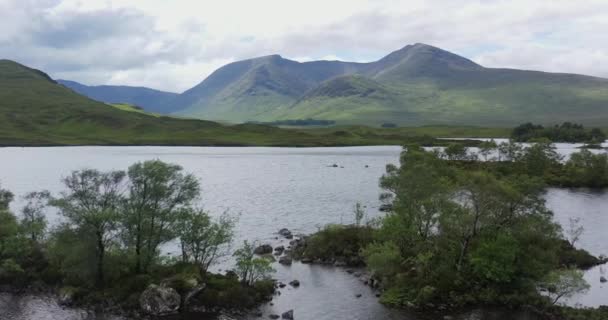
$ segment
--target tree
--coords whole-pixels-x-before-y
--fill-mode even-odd
[[[445,157],[449,160],[468,160],[468,153],[467,155],[468,149],[463,144],[459,143],[454,143],[445,148],[444,151]]]
[[[27,194],[24,198],[28,203],[22,208],[22,218],[20,224],[23,232],[35,243],[36,243],[43,239],[47,225],[46,216],[45,218],[44,211],[45,207],[47,206],[51,196],[48,191],[44,191],[40,192],[32,192]]]
[[[233,237],[233,232],[235,219],[225,213],[218,218],[217,221],[213,221],[205,211],[199,209],[185,208],[179,214],[177,226],[182,249],[182,257],[184,261],[191,261],[198,265],[200,270],[201,276],[205,276],[210,266],[214,264],[218,259],[228,254],[228,249]]]
[[[523,173],[533,176],[542,176],[548,174],[551,169],[558,166],[563,157],[557,153],[554,145],[549,140],[544,139],[536,142],[526,149],[524,151],[518,162],[522,167]]]
[[[59,209],[59,213],[65,217],[74,225],[91,233],[95,239],[96,253],[96,279],[98,287],[104,285],[104,260],[107,248],[113,240],[118,228],[120,204],[123,200],[122,188],[125,175],[124,171],[116,171],[102,172],[91,169],[86,169],[74,172],[63,180],[67,191],[61,193],[60,198],[51,200],[51,204]]]
[[[498,149],[499,161],[516,161],[520,158],[523,151],[523,147],[518,143],[512,140],[508,142],[503,142],[498,145]]]
[[[567,235],[567,239],[571,246],[574,247],[576,242],[578,241],[580,237],[584,232],[584,228],[580,223],[580,218],[571,218],[573,217],[569,218],[569,225],[567,231],[566,229]]]
[[[363,219],[365,215],[365,211],[362,206],[361,203],[357,202],[355,205],[354,210],[355,221],[355,225],[358,227],[360,226]]]
[[[479,146],[480,152],[484,159],[484,161],[488,161],[488,157],[493,151],[497,149],[497,145],[495,141],[493,139],[489,141],[485,141],[481,142]]]
[[[549,273],[540,286],[547,291],[547,292],[552,304],[556,304],[562,298],[568,298],[578,293],[584,293],[590,288],[589,284],[584,279],[582,271],[575,269],[566,269],[564,270],[558,270]]]
[[[176,237],[175,230],[175,224],[180,210],[190,207],[193,200],[199,196],[200,188],[198,181],[193,175],[182,173],[182,167],[174,164],[168,164],[159,160],[153,160],[133,164],[128,170],[128,176],[130,180],[129,191],[122,215],[122,221],[124,228],[124,240],[127,245],[135,254],[135,273],[145,272],[158,255],[158,246]]]
[[[254,253],[255,245],[245,240],[242,247],[235,252],[234,255],[236,259],[236,272],[244,284],[251,286],[257,281],[267,279],[275,270],[271,267],[271,263],[268,259],[261,257],[256,257]]]

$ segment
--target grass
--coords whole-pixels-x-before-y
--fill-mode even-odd
[[[356,126],[309,129],[289,129],[253,124],[227,125],[209,121],[171,117],[146,113],[128,104],[107,105],[84,97],[52,81],[46,74],[7,60],[0,60],[0,145],[9,146],[88,145],[181,145],[204,146],[296,146],[301,147],[324,146],[379,145],[400,145],[421,139],[416,136],[426,135],[438,137],[507,136],[507,131],[500,129],[433,127],[382,129]]]
[[[236,62],[219,69],[198,86],[187,92],[193,98],[175,106],[182,109],[180,115],[236,122],[256,121],[265,122],[300,119],[333,120],[342,125],[359,125],[378,126],[389,121],[401,126],[450,125],[497,127],[511,127],[528,121],[545,125],[570,121],[590,126],[604,126],[608,121],[608,80],[586,76],[518,70],[485,68],[463,58],[431,46],[419,45],[399,50],[378,61],[364,64],[351,64],[340,62],[324,62],[324,68],[315,69],[315,62],[300,63],[280,58],[269,59],[264,58]]]

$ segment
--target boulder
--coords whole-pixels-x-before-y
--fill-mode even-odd
[[[608,282],[608,279],[607,279],[603,276],[600,277],[600,282],[603,283],[604,283]]]
[[[362,294],[356,294],[355,297],[358,298],[362,297]]]
[[[293,312],[294,314],[293,310],[288,310],[290,311],[285,312],[281,315],[282,319],[291,320],[293,320],[294,319]]]
[[[150,285],[140,296],[139,300],[141,309],[146,313],[153,316],[162,316],[177,313],[181,302],[181,296],[172,288]]]
[[[259,255],[272,254],[273,250],[272,246],[268,244],[263,244],[254,249],[254,253]]]
[[[292,287],[299,287],[300,285],[300,284],[299,280],[294,280],[289,283]]]
[[[291,265],[292,263],[292,258],[288,256],[284,256],[280,257],[278,262],[283,265]]]
[[[278,246],[274,248],[274,251],[280,254],[281,253],[284,251],[285,251],[285,247],[281,245],[282,246]]]
[[[276,314],[273,314],[269,315],[269,318],[272,319],[279,319],[280,317],[280,316]]]
[[[393,210],[392,209],[392,204],[383,204],[379,207],[379,211],[385,212]]]
[[[69,287],[64,287],[59,290],[59,292],[58,303],[63,306],[69,306],[73,304],[74,302],[74,298],[76,290],[75,288]]]

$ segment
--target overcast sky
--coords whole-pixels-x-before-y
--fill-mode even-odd
[[[608,0],[512,0],[506,1],[412,0],[404,1],[382,0],[220,0],[0,0],[0,58],[8,58],[49,73],[53,78],[75,80],[89,85],[106,84],[140,85],[164,90],[180,92],[197,84],[215,69],[231,61],[278,53],[284,57],[301,61],[320,59],[357,61],[372,61],[406,45],[420,42],[430,44],[467,57],[487,67],[505,67],[577,73],[608,77]]]

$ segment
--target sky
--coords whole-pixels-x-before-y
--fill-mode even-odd
[[[273,54],[300,61],[319,60],[373,61],[408,44],[425,43],[459,54],[487,67],[500,67],[586,74],[608,78],[608,0],[511,0],[507,1],[417,0],[225,0],[217,1],[195,0],[0,0],[0,58],[10,59],[44,71],[56,79],[74,80],[90,85],[106,84],[144,86],[167,91],[181,92],[197,84],[217,68],[233,61]]]

